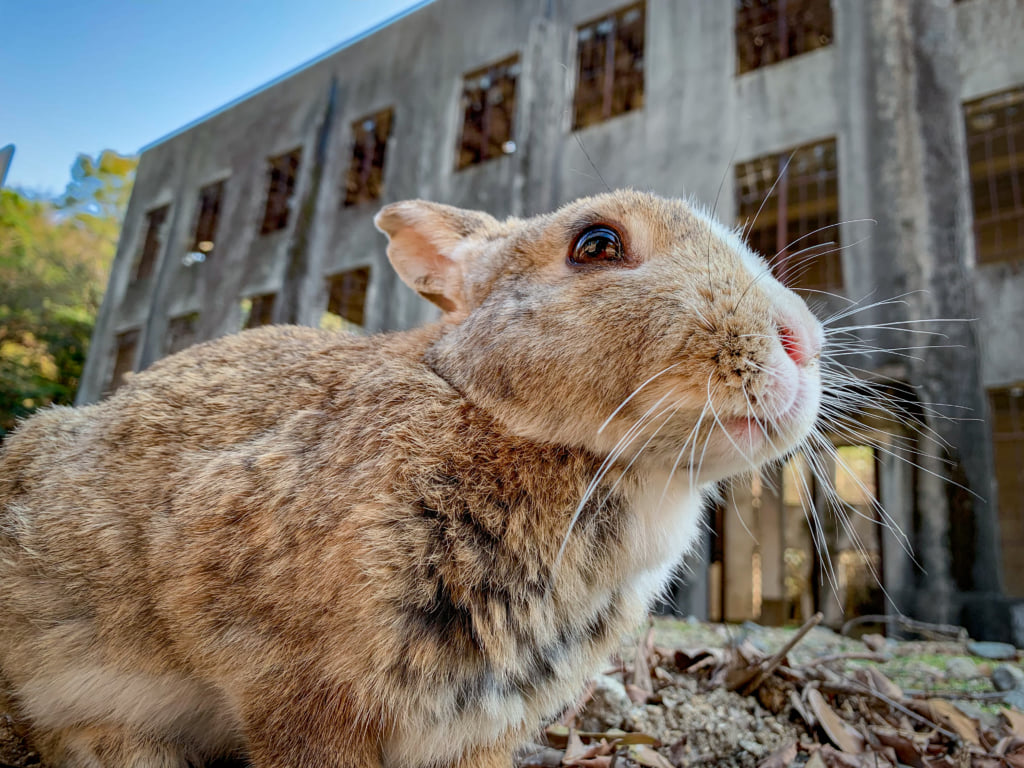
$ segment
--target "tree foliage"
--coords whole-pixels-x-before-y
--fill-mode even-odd
[[[53,200],[40,200],[12,190],[0,190],[0,437],[12,428],[18,419],[45,405],[72,403],[84,364],[88,344],[116,246],[117,236],[130,193],[136,161],[107,150],[95,158],[80,154],[72,167],[72,179],[65,193]]]

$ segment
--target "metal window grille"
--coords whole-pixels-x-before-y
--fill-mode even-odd
[[[242,302],[243,322],[243,328],[247,329],[272,324],[273,320],[273,313],[276,297],[274,293],[250,296]]]
[[[169,214],[169,206],[166,205],[149,211],[146,215],[146,231],[142,247],[133,264],[131,275],[132,282],[143,279],[151,275],[154,270],[159,257],[163,242],[163,228]]]
[[[1024,88],[1017,88],[967,103],[964,107],[969,171],[973,203],[977,259],[981,264],[1024,259]]]
[[[194,344],[198,340],[199,322],[200,316],[198,312],[193,312],[170,319],[169,323],[166,344],[167,349],[166,354],[174,354]]]
[[[1024,561],[1024,387],[1019,386],[1006,389],[990,390],[989,396],[998,498],[999,519],[1004,561],[1009,566],[1004,569],[1007,591],[1013,597],[1024,597],[1024,569],[1010,565]]]
[[[196,223],[191,251],[201,253],[207,258],[213,253],[223,194],[224,182],[220,181],[200,188],[197,207]]]
[[[762,157],[736,165],[735,189],[738,220],[744,227],[749,245],[768,259],[779,280],[799,290],[837,292],[843,289],[842,264],[839,250],[839,227],[838,173],[835,139],[830,139],[786,152]]]
[[[736,0],[735,30],[737,61],[737,73],[741,74],[765,66],[829,45],[833,39],[833,17],[829,0]]]
[[[137,329],[116,334],[116,349],[114,365],[109,382],[104,394],[110,394],[121,386],[127,374],[133,371],[136,363],[138,341],[140,333]]]
[[[574,129],[582,128],[642,107],[644,98],[645,3],[638,3],[579,27],[577,31],[577,80],[574,101]]]
[[[353,142],[350,162],[346,176],[344,206],[353,206],[361,203],[379,199],[383,189],[385,153],[392,128],[393,110],[389,108],[352,122]]]
[[[336,316],[350,324],[362,327],[365,321],[364,314],[366,296],[370,275],[370,267],[363,267],[334,275],[327,278],[328,298],[327,313]]]
[[[302,150],[298,148],[290,152],[268,159],[268,183],[265,209],[261,229],[261,235],[284,229],[288,222],[292,196],[295,190]]]
[[[514,152],[513,128],[516,103],[516,84],[520,69],[519,58],[515,56],[498,63],[466,75],[464,79],[461,103],[463,114],[463,122],[457,157],[457,170]]]

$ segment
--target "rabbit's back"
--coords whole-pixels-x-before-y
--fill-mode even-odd
[[[352,381],[380,375],[380,366],[402,367],[401,358],[382,363],[362,338],[296,327],[271,327],[200,345],[159,362],[100,404],[79,408],[51,408],[30,418],[0,447],[0,668],[29,719],[44,732],[71,722],[136,720],[139,728],[210,734],[206,754],[238,739],[237,714],[196,669],[216,663],[217,642],[210,642],[209,625],[221,610],[225,633],[236,633],[254,582],[244,576],[260,570],[250,554],[262,546],[268,564],[296,543],[285,530],[260,513],[260,504],[293,510],[295,488],[302,485],[312,444],[333,428],[335,443],[346,442],[336,425],[325,426],[326,413],[353,396]],[[250,661],[236,651],[223,653],[243,666]],[[255,604],[280,601],[280,595],[263,595]],[[265,629],[265,613],[253,625]],[[248,516],[250,524],[229,525]],[[247,536],[248,543],[231,552]]]

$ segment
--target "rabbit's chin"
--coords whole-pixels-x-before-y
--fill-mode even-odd
[[[812,432],[818,416],[821,399],[820,382],[816,371],[802,371],[794,383],[792,395],[782,411],[770,417],[748,415],[717,418],[704,430],[705,434],[689,442],[677,456],[676,471],[687,474],[692,484],[701,487],[741,474],[758,471],[762,466],[785,456],[800,447]]]

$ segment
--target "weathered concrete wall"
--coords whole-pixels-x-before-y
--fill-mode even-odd
[[[576,26],[621,5],[620,0],[547,0],[483,4],[468,0],[438,0],[145,151],[80,396],[82,403],[98,398],[113,365],[113,333],[144,326],[141,366],[161,356],[168,317],[202,309],[200,337],[208,338],[237,330],[239,296],[278,291],[284,286],[298,215],[280,232],[259,236],[267,157],[304,146],[296,203],[313,193],[304,275],[289,301],[278,301],[277,316],[314,324],[326,302],[323,275],[360,266],[372,266],[366,325],[369,331],[407,327],[434,315],[434,309],[407,290],[383,261],[383,240],[371,224],[377,205],[341,205],[353,120],[390,105],[396,110],[385,166],[384,202],[416,196],[489,210],[496,215],[530,215],[605,187],[631,186],[713,202],[721,219],[733,219],[732,164],[834,135],[840,152],[840,216],[845,220],[880,217],[865,159],[871,136],[864,123],[869,86],[862,67],[868,44],[861,5],[853,0],[834,0],[836,40],[832,46],[736,77],[732,6],[698,0],[650,0],[647,7],[645,108],[576,132],[570,132]],[[971,98],[1024,82],[1023,14],[1015,0],[971,0],[946,9],[956,15],[962,98]],[[459,95],[463,73],[516,53],[521,56],[513,154],[456,172],[454,159],[460,127]],[[1023,303],[1015,300],[1024,285],[1012,267],[985,267],[975,275],[982,303],[983,378],[990,386],[1024,379],[1024,361],[1011,351],[1024,324]],[[193,226],[198,188],[217,179],[227,179],[215,258],[189,268],[181,264]],[[160,266],[153,277],[128,286],[128,270],[144,235],[146,210],[173,202]],[[879,286],[886,242],[877,236],[845,250],[843,264],[848,296],[863,297]],[[316,142],[333,80],[337,85],[318,189],[309,190]],[[844,225],[841,241],[849,245],[871,233],[868,223]]]
[[[473,0],[437,0],[145,151],[78,399],[97,400],[113,370],[116,332],[143,328],[139,367],[162,356],[169,318],[200,310],[203,340],[238,330],[240,297],[278,291],[274,320],[315,324],[327,302],[324,276],[356,267],[371,266],[365,325],[369,332],[409,327],[437,315],[394,276],[384,257],[384,239],[372,226],[372,215],[387,201],[421,197],[506,215],[530,215],[605,188],[630,185],[672,195],[693,195],[728,222],[735,218],[734,164],[834,136],[838,146],[841,230],[843,276],[849,298],[873,300],[925,287],[939,298],[912,297],[910,310],[919,316],[978,316],[978,324],[951,329],[968,352],[943,352],[924,368],[881,352],[861,364],[925,386],[965,370],[964,396],[984,412],[983,387],[1023,382],[1024,274],[1011,264],[974,268],[969,199],[964,174],[961,102],[1024,83],[1024,11],[1017,0],[833,0],[835,40],[831,46],[736,77],[733,4],[700,0],[647,0],[644,108],[572,133],[576,27],[624,4],[623,0],[532,0],[484,3]],[[514,54],[520,57],[512,154],[456,172],[455,159],[461,125],[459,98],[464,74]],[[389,106],[395,110],[380,204],[342,205],[353,121]],[[888,585],[911,604],[931,589],[950,612],[958,610],[946,597],[956,589],[943,555],[950,549],[944,511],[919,530],[925,548],[937,558],[926,585],[895,561],[892,547],[886,550]],[[267,235],[258,234],[266,193],[266,158],[303,146],[295,203],[287,229]],[[226,178],[215,256],[203,264],[184,266],[200,187]],[[173,206],[155,276],[129,286],[129,268],[145,234],[145,212],[167,202]],[[885,462],[883,491],[897,518],[912,525],[916,512],[906,494],[892,492],[910,482],[898,463]],[[968,460],[972,488],[985,484],[987,440],[983,430],[968,428],[961,438],[986,443],[980,456]],[[998,592],[998,566],[976,568],[975,590]],[[881,322],[901,317],[899,307],[882,307],[855,320]],[[976,533],[988,547],[997,533],[983,508]],[[944,488],[931,491],[942,511],[949,505]],[[844,303],[821,300],[825,313]]]
[[[1024,10],[1018,0],[974,0],[960,3],[957,9],[958,59],[961,79],[961,99],[969,101],[1024,83]],[[980,306],[978,317],[978,336],[981,341],[983,379],[987,387],[1004,387],[1024,382],[1024,356],[1021,352],[1024,334],[1024,271],[1020,263],[984,264],[974,271],[974,282]]]

